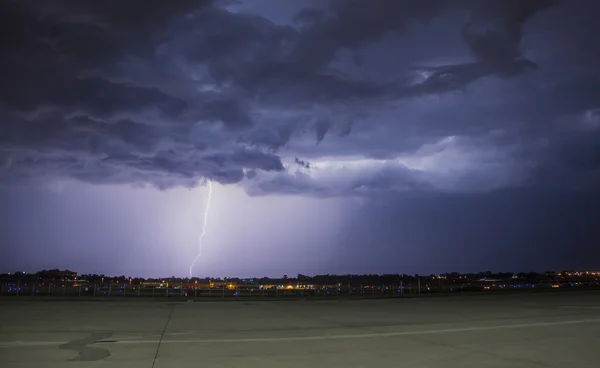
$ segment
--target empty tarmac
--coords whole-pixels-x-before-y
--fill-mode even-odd
[[[258,367],[262,368],[311,367],[442,367],[446,368],[491,367],[600,367],[600,293],[565,292],[548,294],[478,296],[474,297],[338,301],[224,302],[167,303],[163,302],[42,302],[0,301],[0,366],[4,368],[21,367],[153,367],[157,368],[200,367]]]

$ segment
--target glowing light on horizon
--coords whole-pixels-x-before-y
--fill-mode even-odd
[[[208,188],[207,204],[204,213],[202,229],[201,233],[199,237],[198,249],[198,253],[196,257],[190,266],[189,273],[190,278],[194,277],[193,276],[193,268],[202,255],[203,239],[206,234],[206,229],[208,216],[210,208],[212,195],[212,183],[209,179],[207,182]]]

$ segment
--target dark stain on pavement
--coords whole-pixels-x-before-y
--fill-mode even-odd
[[[106,339],[113,334],[110,332],[93,332],[90,336],[83,338],[71,341],[65,344],[59,345],[59,348],[65,350],[70,350],[78,352],[78,355],[69,361],[97,361],[106,358],[111,355],[108,349],[92,346],[97,341]]]

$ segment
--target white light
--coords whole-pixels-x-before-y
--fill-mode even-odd
[[[189,274],[190,278],[194,276],[192,274],[194,265],[198,261],[202,254],[202,249],[203,243],[202,241],[206,233],[206,228],[209,210],[210,210],[210,207],[212,195],[212,184],[210,180],[208,180],[208,189],[207,204],[204,213],[203,223],[202,227],[202,231],[199,237],[198,252],[197,256],[190,266]]]

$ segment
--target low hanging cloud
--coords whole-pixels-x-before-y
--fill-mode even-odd
[[[448,191],[477,191],[548,182],[547,176],[565,172],[583,178],[597,168],[593,147],[597,137],[579,129],[561,141],[559,132],[527,129],[550,119],[541,109],[555,99],[552,115],[568,117],[599,109],[598,84],[569,84],[566,78],[553,80],[553,71],[563,69],[579,78],[593,72],[598,52],[582,60],[554,62],[547,48],[536,49],[535,39],[562,42],[538,19],[557,17],[570,6],[554,1],[418,1],[399,0],[307,2],[291,19],[274,19],[253,10],[253,2],[181,1],[170,5],[133,1],[57,1],[40,4],[34,1],[8,0],[0,5],[1,42],[0,75],[4,84],[0,92],[0,180],[7,182],[65,176],[91,183],[149,184],[161,188],[196,185],[204,179],[245,186],[250,194],[292,193],[322,196],[367,195],[374,192],[427,190]],[[461,51],[437,41],[426,33],[429,28],[452,33]],[[577,103],[555,98],[568,88],[581,96]],[[520,83],[538,83],[543,90],[527,95]],[[408,42],[418,57],[400,47],[386,50],[387,45]]]
[[[302,160],[297,157],[294,160],[296,164],[297,164],[306,169],[310,169],[310,163],[306,161]]]
[[[286,171],[265,173],[258,180],[245,183],[250,194],[257,195],[272,193],[307,193],[317,196],[364,196],[384,192],[436,191],[443,192],[485,192],[517,185],[529,185],[527,173],[532,170],[531,163],[518,161],[515,157],[519,148],[514,146],[499,147],[493,143],[502,139],[502,133],[493,133],[483,137],[472,138],[458,137],[448,137],[434,143],[424,145],[415,152],[405,153],[395,157],[381,158],[367,158],[356,155],[347,157],[325,157],[313,162],[309,165],[295,157],[296,168],[290,167]]]

